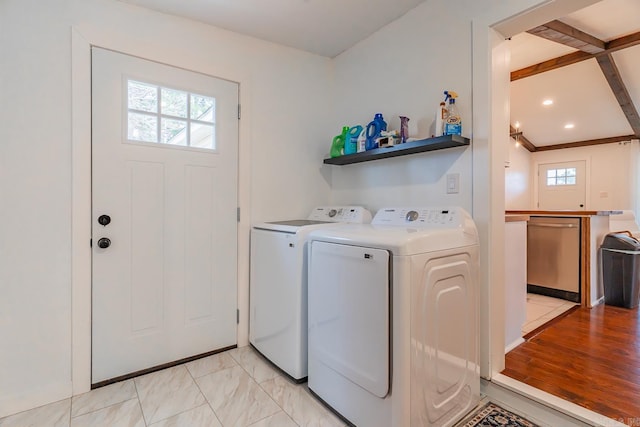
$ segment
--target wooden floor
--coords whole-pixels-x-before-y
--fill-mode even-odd
[[[506,355],[506,367],[503,374],[517,380],[613,419],[632,425],[640,425],[640,322],[638,309],[626,309],[602,304],[591,309],[581,307],[542,330]]]

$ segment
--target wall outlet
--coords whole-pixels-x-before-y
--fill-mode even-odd
[[[459,188],[460,174],[458,173],[454,173],[452,174],[447,174],[446,177],[447,194],[455,194],[459,193]]]

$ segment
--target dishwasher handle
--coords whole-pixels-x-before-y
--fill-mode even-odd
[[[528,226],[538,227],[553,228],[576,228],[578,227],[574,224],[567,224],[547,223],[533,223],[529,222]]]

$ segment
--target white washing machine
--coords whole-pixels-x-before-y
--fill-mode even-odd
[[[451,426],[476,406],[480,396],[478,337],[478,236],[474,221],[462,208],[389,208],[378,211],[370,225],[342,225],[313,231],[309,236],[308,325],[309,329],[308,386],[313,393],[354,425],[362,427],[400,427]]]
[[[361,206],[331,206],[315,208],[306,220],[292,220],[254,224],[251,233],[250,282],[250,342],[259,352],[296,381],[303,381],[307,376],[307,250],[306,239],[310,231],[335,226],[341,223],[370,223],[372,214]]]

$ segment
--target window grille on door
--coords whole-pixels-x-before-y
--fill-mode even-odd
[[[135,80],[127,80],[127,141],[155,143],[214,150],[216,149],[215,128],[215,98]]]

